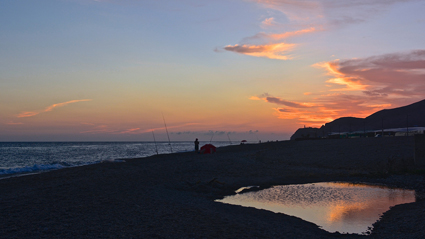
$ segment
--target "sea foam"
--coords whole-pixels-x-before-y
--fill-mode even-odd
[[[11,168],[5,169],[0,169],[0,175],[11,174],[27,173],[40,171],[51,170],[59,169],[64,168],[64,166],[60,164],[44,165],[39,165],[35,164],[37,165],[22,167]]]

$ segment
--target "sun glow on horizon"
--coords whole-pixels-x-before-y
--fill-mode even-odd
[[[342,2],[335,0],[284,1],[278,0],[264,0],[206,1],[201,4],[181,0],[147,1],[61,1],[48,5],[34,0],[5,1],[0,9],[0,20],[8,23],[2,33],[2,53],[0,57],[0,141],[51,140],[151,140],[153,129],[163,138],[162,111],[167,117],[167,125],[176,140],[191,140],[195,137],[210,137],[211,131],[226,141],[229,131],[236,137],[269,140],[288,139],[302,125],[319,127],[325,123],[341,117],[363,117],[385,108],[402,106],[425,99],[425,50],[423,46],[424,26],[421,21],[425,6],[417,1],[385,1],[379,0]]]

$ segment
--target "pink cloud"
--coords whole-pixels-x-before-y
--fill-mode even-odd
[[[20,122],[14,122],[12,121],[5,124],[10,125],[21,125],[24,123]]]
[[[69,104],[74,103],[87,101],[91,101],[93,99],[84,99],[80,100],[73,100],[65,102],[54,104],[41,111],[35,112],[23,112],[17,115],[18,118],[31,117],[37,115],[41,113],[52,111],[53,109],[58,107],[62,107]]]
[[[277,117],[283,119],[296,119],[299,124],[318,127],[337,118],[345,116],[358,117],[365,117],[378,110],[391,106],[390,104],[386,104],[380,105],[369,102],[363,97],[359,97],[338,93],[340,94],[323,95],[313,99],[311,104],[315,104],[315,107],[303,108],[295,108],[291,107],[283,108],[275,108]],[[268,103],[274,103],[273,101]]]
[[[284,54],[286,52],[294,48],[296,44],[277,43],[279,44],[252,45],[241,45],[237,44],[232,46],[233,45],[229,45],[223,48],[225,49],[225,50],[242,54],[258,57],[264,57],[272,59],[286,60],[291,59],[291,56]]]
[[[299,43],[285,43],[281,40],[296,36],[322,31],[328,31],[337,28],[341,28],[350,24],[357,24],[368,20],[376,16],[381,12],[385,11],[389,6],[415,0],[360,0],[352,1],[330,0],[249,0],[257,3],[263,7],[279,11],[284,14],[290,23],[281,24],[277,23],[274,17],[268,17],[262,21],[261,26],[266,27],[273,27],[274,32],[262,32],[258,33],[253,36],[242,39],[241,44],[224,46],[224,50],[259,57],[265,57],[273,59],[286,60],[294,58],[293,56],[288,56],[287,51],[292,51],[296,48],[303,45]],[[349,84],[343,89],[352,90],[353,85]],[[281,29],[281,33],[276,33],[276,29]],[[281,50],[273,49],[277,47],[282,48]]]
[[[68,104],[74,103],[87,101],[91,101],[93,99],[84,99],[80,100],[73,100],[61,103],[54,104],[48,107],[43,111],[46,112],[51,111],[55,108],[58,107],[62,107]]]
[[[22,112],[16,117],[20,118],[27,117],[31,117],[39,114],[41,112]]]
[[[274,18],[273,17],[269,17],[271,18],[268,18],[264,20],[263,19],[262,25],[265,26],[273,26],[277,24],[274,22]]]
[[[140,133],[137,131],[140,131],[140,128],[131,128],[133,129],[128,129],[121,132],[119,133],[121,134],[136,133]]]
[[[85,134],[96,134],[100,133],[117,134],[137,134],[150,133],[153,131],[160,130],[165,132],[165,127],[161,127],[148,129],[144,129],[139,127],[130,128],[128,129],[124,129],[110,125],[105,125],[103,124],[99,125],[92,123],[81,123],[88,126],[91,126],[91,129],[79,132]],[[195,125],[199,125],[199,123],[184,123],[186,124],[173,125],[167,126],[168,129],[172,129],[181,128],[187,126]]]
[[[281,33],[266,33],[262,32],[258,33],[253,36],[244,38],[242,42],[249,42],[255,40],[277,41],[288,38],[301,35],[308,33],[312,33],[315,32],[320,31],[320,29],[313,27],[308,27],[310,28],[300,29],[302,30],[289,31]]]
[[[258,3],[264,7],[282,12],[284,14],[290,19],[292,24],[316,25],[325,26],[327,28],[344,26],[348,24],[354,24],[363,22],[374,17],[381,12],[385,11],[390,6],[395,4],[408,2],[413,0],[360,0],[352,1],[330,0],[305,0],[301,1],[297,0],[251,0],[254,2]]]
[[[256,100],[260,100],[277,105],[283,105],[287,107],[274,109],[278,117],[284,119],[296,119],[298,123],[313,126],[320,126],[325,123],[340,117],[365,117],[377,111],[388,108],[393,108],[402,106],[419,101],[425,98],[425,50],[417,50],[409,52],[382,55],[359,59],[341,60],[316,64],[314,66],[324,69],[330,79],[325,82],[338,87],[342,85],[346,87],[342,88],[333,88],[329,89],[329,93],[322,94],[318,93],[304,94],[304,97],[315,97],[305,102],[298,102],[271,96],[267,93],[259,96],[254,96],[249,99]]]
[[[274,40],[278,40],[287,38],[291,37],[308,33],[310,33],[318,31],[316,28],[312,27],[305,29],[303,29],[299,30],[290,32],[286,32],[278,34],[271,34],[265,35],[268,37]]]
[[[423,98],[425,90],[425,50],[410,51],[412,52],[381,55],[362,59],[356,59],[330,62],[322,64],[329,74],[344,79],[349,79],[346,84],[356,85],[358,90],[362,90],[367,95],[373,97],[408,97]],[[328,83],[338,83],[330,79]]]

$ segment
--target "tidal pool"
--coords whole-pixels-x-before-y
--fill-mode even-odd
[[[407,203],[415,202],[415,190],[396,189],[379,186],[374,186],[363,184],[358,184],[335,182],[324,182],[322,183],[288,185],[278,186],[254,192],[250,192],[227,196],[220,200],[215,200],[218,202],[268,210],[298,217],[316,224],[323,229],[330,232],[366,234],[371,228],[373,223],[377,221],[383,213],[395,205]]]

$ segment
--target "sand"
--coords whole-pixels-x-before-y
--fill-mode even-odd
[[[240,145],[218,148],[217,153],[212,155],[200,155],[192,152],[161,155],[138,159],[128,159],[124,162],[104,163],[0,180],[0,238],[357,238],[366,236],[326,232],[313,224],[292,216],[257,209],[219,203],[213,201],[233,193],[237,188],[254,184],[264,188],[274,185],[330,181],[365,182],[417,190],[418,202],[396,206],[386,213],[374,227],[370,238],[423,238],[425,234],[425,199],[424,174],[413,166],[414,140],[411,136],[391,138],[369,138],[334,140],[292,141]]]

